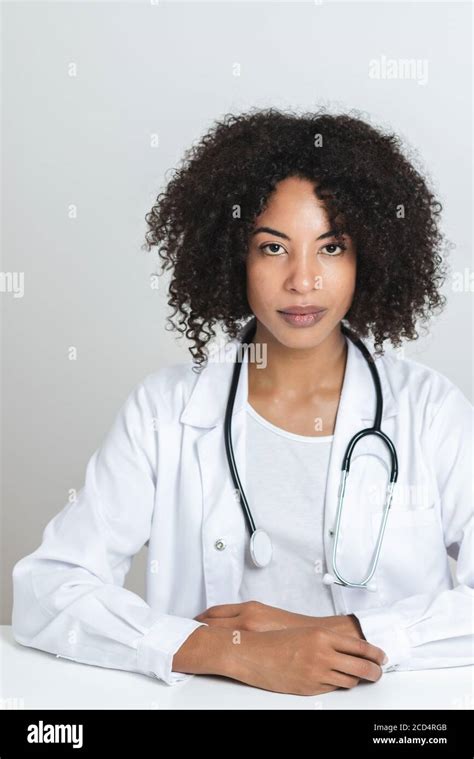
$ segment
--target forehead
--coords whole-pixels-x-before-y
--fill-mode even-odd
[[[255,220],[254,227],[265,226],[278,230],[291,237],[299,233],[306,233],[310,234],[326,232],[330,229],[344,229],[345,219],[343,212],[334,216],[327,204],[316,196],[315,191],[316,183],[292,177],[278,183],[273,191],[266,200],[265,206]]]
[[[260,223],[264,219],[267,223],[270,219],[277,220],[291,225],[293,219],[300,223],[323,223],[328,214],[325,204],[316,197],[314,185],[307,181],[291,178],[280,181],[266,199],[264,208],[257,217],[257,222]]]

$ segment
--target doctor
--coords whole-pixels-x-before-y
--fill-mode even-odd
[[[348,441],[360,430],[373,426],[377,397],[368,363],[341,327],[343,319],[360,327],[365,299],[378,335],[385,330],[383,293],[396,293],[384,306],[392,321],[385,332],[391,337],[407,333],[406,313],[417,309],[412,291],[417,252],[400,245],[399,260],[366,261],[375,251],[357,246],[357,226],[314,192],[318,182],[289,171],[276,184],[253,223],[245,261],[245,291],[257,331],[243,355],[239,336],[232,338],[224,352],[214,351],[199,374],[190,363],[164,367],[146,377],[130,392],[103,443],[88,462],[83,490],[47,524],[40,547],[14,565],[13,633],[17,642],[88,664],[139,672],[173,684],[199,673],[221,674],[272,691],[312,695],[380,679],[382,672],[473,664],[472,405],[446,377],[416,362],[385,354],[374,354],[383,396],[382,431],[394,442],[399,469],[371,589],[338,583],[333,570],[341,468]],[[372,436],[361,439],[353,453],[338,533],[337,562],[340,574],[352,581],[366,576],[382,524],[391,462],[384,442]],[[248,523],[225,456],[224,421],[234,365],[240,354],[242,365],[232,412],[232,440],[239,477],[257,527],[271,538],[271,560],[261,567],[252,560]],[[205,320],[223,280],[223,271],[191,279],[179,259],[175,264],[175,297],[202,298],[202,312],[194,311],[193,334],[200,356],[203,342],[195,318]],[[146,601],[122,587],[133,558],[144,544],[148,545]],[[385,166],[397,167],[394,148],[372,134],[375,147],[386,150]],[[349,138],[360,140],[361,123],[346,122],[346,149],[353,158]],[[226,127],[228,141],[236,131],[235,124]],[[448,556],[457,560],[452,577]],[[160,220],[155,212],[157,240]]]

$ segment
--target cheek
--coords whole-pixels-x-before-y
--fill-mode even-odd
[[[263,266],[262,262],[250,258],[247,263],[246,271],[247,281],[247,288],[248,296],[255,301],[265,301],[267,295],[271,293],[274,285],[272,276],[267,267]]]
[[[322,264],[321,271],[321,286],[330,296],[346,302],[352,300],[355,289],[356,279],[356,263],[355,256],[339,261],[338,259],[326,261]]]

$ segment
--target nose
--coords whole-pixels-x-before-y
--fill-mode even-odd
[[[318,259],[313,250],[309,251],[297,251],[294,256],[290,257],[288,265],[289,269],[287,273],[285,284],[285,288],[289,291],[304,293],[318,288],[318,282],[320,279],[320,273]]]

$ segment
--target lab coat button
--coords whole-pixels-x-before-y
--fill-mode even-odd
[[[334,536],[334,531],[333,529],[329,529],[328,532],[329,536],[332,537]]]
[[[217,539],[214,545],[216,549],[220,551],[224,550],[226,546],[225,542],[221,539]]]

